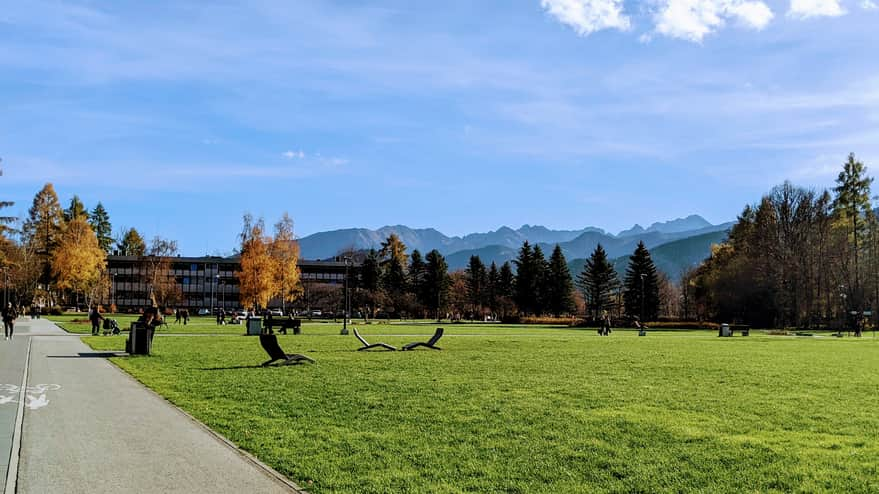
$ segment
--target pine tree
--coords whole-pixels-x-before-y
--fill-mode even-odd
[[[74,195],[71,200],[69,207],[63,213],[65,222],[69,222],[79,218],[88,220],[89,216],[86,207],[77,195]]]
[[[135,228],[130,228],[125,234],[117,246],[119,255],[124,256],[141,256],[145,255],[146,249],[146,245],[144,239]]]
[[[559,245],[556,245],[551,255],[548,266],[545,286],[546,310],[557,317],[566,313],[574,312],[573,283],[572,278],[563,253]]]
[[[112,232],[112,228],[107,211],[99,201],[89,216],[89,222],[97,237],[99,245],[105,252],[109,254],[113,245]]]
[[[848,229],[848,241],[850,248],[848,272],[848,282],[849,306],[859,312],[864,309],[864,291],[862,286],[861,263],[861,251],[867,242],[866,236],[868,232],[866,227],[872,212],[870,201],[870,189],[873,179],[866,176],[866,166],[861,162],[856,160],[852,152],[836,180],[837,186],[834,190],[836,196],[833,205],[834,214],[838,223]]]
[[[538,273],[535,267],[534,258],[534,253],[528,241],[525,241],[520,249],[518,257],[514,262],[517,268],[513,298],[520,312],[526,314],[533,314],[537,303],[537,293]]]
[[[612,294],[619,284],[618,278],[613,266],[608,260],[606,252],[603,247],[599,244],[587,260],[582,273],[578,277],[577,282],[582,291],[588,307],[592,314],[593,319],[597,319],[602,310],[611,310],[614,306]]]
[[[493,261],[490,267],[487,275],[486,296],[486,303],[492,313],[498,313],[499,305],[498,303],[501,280],[499,271],[495,262]]]
[[[465,273],[466,277],[468,297],[468,302],[475,313],[480,311],[485,302],[485,293],[487,281],[487,274],[484,264],[479,257],[474,255],[470,257],[469,263]]]
[[[534,304],[532,308],[534,314],[540,315],[548,311],[549,280],[548,267],[548,263],[540,246],[536,245],[533,249],[531,259],[534,276]]]
[[[626,314],[637,317],[643,322],[648,321],[654,321],[658,318],[660,302],[659,291],[659,279],[656,268],[648,250],[643,242],[639,243],[629,261],[624,280],[624,303]]]
[[[406,247],[396,234],[392,234],[382,243],[379,254],[382,259],[382,286],[385,293],[393,305],[396,312],[401,312],[400,306],[407,290],[407,280],[406,271],[408,260],[406,253]]]
[[[39,281],[47,286],[51,280],[51,260],[60,238],[64,224],[63,212],[53,186],[51,183],[47,183],[36,195],[29,211],[29,217],[24,223],[22,231],[24,241],[36,255],[40,268],[41,275]]]
[[[449,304],[449,294],[450,280],[448,272],[448,266],[443,256],[435,249],[427,254],[426,259],[425,280],[426,306],[431,310],[435,312],[438,320],[441,319],[441,309]]]
[[[424,284],[426,265],[423,258],[419,250],[415,248],[410,255],[410,262],[408,272],[408,285],[412,291],[418,303],[423,306],[427,306],[427,297],[425,293],[425,282]]]

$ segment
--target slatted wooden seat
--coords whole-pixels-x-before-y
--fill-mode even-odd
[[[391,351],[395,351],[398,349],[396,347],[389,345],[385,343],[379,343],[369,344],[359,333],[355,327],[353,333],[363,346],[357,350],[360,351],[364,351],[375,348],[383,348]]]
[[[437,328],[433,336],[426,342],[416,342],[408,344],[403,346],[401,350],[406,351],[412,350],[418,347],[424,347],[436,350],[440,350],[442,349],[436,346],[435,345],[442,336],[443,336],[444,330],[443,328]]]
[[[271,359],[260,365],[267,366],[276,361],[282,361],[283,365],[296,364],[305,361],[312,363],[316,361],[302,354],[286,354],[281,348],[277,339],[277,335],[264,333],[259,335],[261,346],[271,358]]]

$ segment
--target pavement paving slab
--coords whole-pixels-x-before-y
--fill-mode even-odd
[[[145,388],[106,360],[106,353],[93,351],[77,338],[51,336],[53,329],[39,324],[31,346],[28,381],[29,389],[24,414],[17,492],[22,493],[231,493],[288,493],[297,491],[262,468],[166,401]]]

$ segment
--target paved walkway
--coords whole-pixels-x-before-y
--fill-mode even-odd
[[[289,485],[279,480],[105,360],[104,354],[93,351],[74,336],[69,336],[46,320],[21,320],[11,345],[2,346],[6,341],[0,339],[1,377],[3,383],[20,386],[28,339],[32,339],[29,359],[28,384],[23,415],[23,429],[17,481],[17,493],[63,492],[68,493],[166,492],[195,493],[284,493],[295,492]],[[7,430],[13,430],[16,406],[0,404],[0,447],[8,452]]]

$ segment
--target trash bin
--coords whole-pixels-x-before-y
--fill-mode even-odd
[[[730,324],[721,324],[720,329],[719,336],[724,337],[730,337],[732,336],[732,332],[730,328]]]
[[[151,344],[154,333],[154,328],[135,322],[131,324],[129,337],[126,343],[126,351],[132,355],[150,355],[151,349]]]
[[[247,318],[246,321],[246,335],[257,335],[261,334],[262,330],[261,325],[261,318]]]

